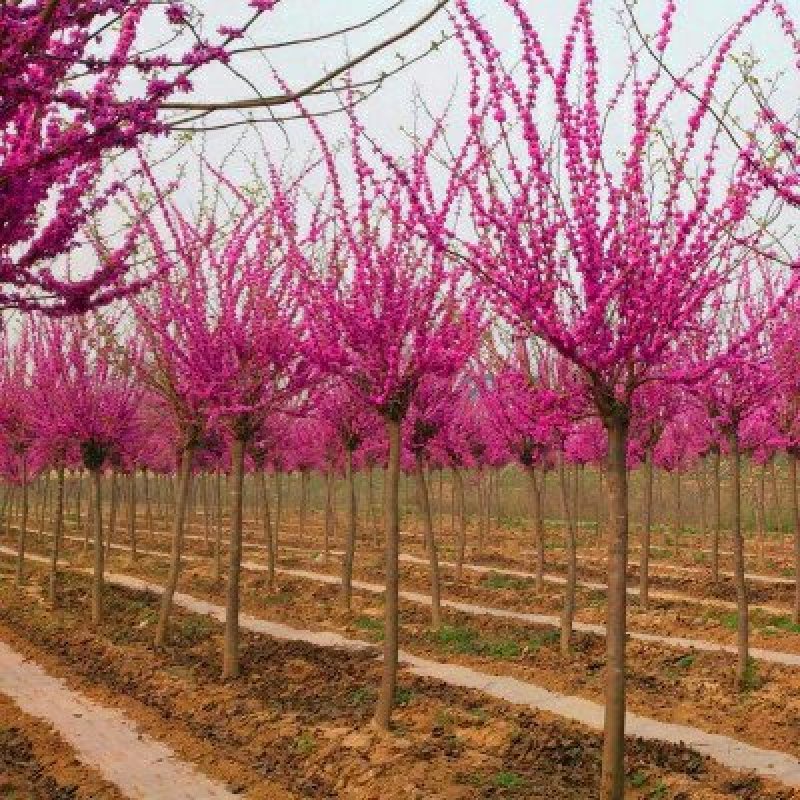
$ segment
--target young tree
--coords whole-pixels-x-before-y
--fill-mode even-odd
[[[692,325],[710,293],[726,280],[734,262],[717,260],[737,234],[737,243],[754,241],[741,228],[760,187],[752,173],[740,166],[732,175],[721,172],[721,135],[709,112],[708,97],[717,75],[709,73],[699,100],[687,106],[675,83],[644,64],[639,50],[633,49],[628,70],[605,104],[598,93],[602,63],[595,37],[592,0],[580,0],[557,60],[549,57],[536,27],[519,0],[505,0],[519,32],[521,66],[513,72],[503,65],[501,48],[464,0],[458,0],[456,25],[470,72],[468,155],[462,157],[463,182],[470,199],[475,235],[464,239],[459,250],[497,308],[520,333],[542,339],[582,372],[585,392],[608,434],[607,469],[613,519],[608,554],[608,601],[605,723],[601,798],[621,799],[624,789],[625,645],[627,584],[628,516],[626,455],[633,401],[638,388],[663,372],[671,347]],[[675,4],[668,4],[652,47],[664,54],[670,43]],[[555,119],[554,135],[541,131],[542,119]],[[621,150],[624,155],[617,168],[605,157]],[[440,219],[428,224],[429,235],[439,237]],[[699,172],[690,192],[686,186],[697,163]],[[670,131],[669,139],[661,137],[662,125]]]

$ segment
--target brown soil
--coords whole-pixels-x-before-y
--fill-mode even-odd
[[[10,699],[0,693],[0,797],[16,800],[123,800],[124,796],[111,784],[107,782],[96,772],[79,761],[71,747],[43,722],[21,711]]]
[[[151,595],[108,587],[108,619],[100,631],[86,626],[89,581],[83,576],[65,575],[62,609],[55,613],[42,601],[0,582],[0,635],[50,669],[105,702],[116,702],[147,731],[166,741],[180,754],[252,797],[375,798],[592,798],[597,794],[600,737],[547,715],[525,712],[474,693],[403,675],[395,731],[389,736],[377,736],[366,727],[380,666],[372,653],[328,650],[251,635],[243,635],[243,676],[234,683],[220,680],[221,626],[205,617],[176,612],[172,645],[157,654],[150,646],[158,599]],[[631,739],[628,748],[629,797],[704,799],[732,797],[790,800],[800,793],[734,774],[684,748]],[[44,569],[34,567],[33,585],[44,587]]]

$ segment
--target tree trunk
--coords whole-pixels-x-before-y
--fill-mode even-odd
[[[143,487],[145,508],[146,522],[149,535],[152,541],[154,534],[153,516],[149,484],[149,472],[146,468],[142,470],[143,482]]]
[[[674,553],[677,559],[681,551],[682,523],[682,477],[680,469],[676,468],[674,472],[674,511],[673,524],[674,546]]]
[[[386,565],[385,620],[383,666],[382,679],[373,721],[379,729],[388,731],[390,724],[396,688],[398,659],[399,621],[399,489],[401,434],[401,424],[399,420],[390,419],[386,421],[389,444],[389,452],[386,476],[387,481],[386,496]]]
[[[333,470],[330,466],[326,471],[325,476],[325,489],[326,487],[325,502],[324,533],[324,555],[325,562],[326,566],[330,557],[330,541],[333,529]]]
[[[207,554],[211,552],[210,543],[210,529],[211,525],[210,514],[210,501],[208,489],[208,475],[205,471],[200,477],[202,485],[203,524],[204,526],[204,547]]]
[[[644,509],[644,522],[641,542],[640,565],[640,590],[639,599],[641,607],[646,611],[649,605],[649,566],[652,526],[653,506],[653,447],[647,447],[645,462]]]
[[[721,531],[721,486],[720,453],[719,447],[717,446],[712,449],[712,472],[713,506],[713,522],[711,556],[711,567],[712,581],[715,585],[719,583],[719,547]]]
[[[463,576],[463,566],[465,554],[467,533],[467,514],[463,475],[458,467],[454,467],[452,471],[454,483],[457,494],[458,516],[458,525],[456,551],[456,556],[455,579],[457,583],[461,583]]]
[[[790,495],[794,545],[794,564],[795,594],[793,614],[794,625],[800,624],[800,503],[798,499],[797,476],[797,466],[798,456],[794,450],[790,450],[788,454],[789,474],[789,491]]]
[[[106,558],[110,558],[112,541],[115,536],[116,532],[117,500],[117,476],[116,469],[112,469],[110,475],[110,493],[109,524],[107,536],[106,554]]]
[[[535,467],[531,464],[526,464],[524,468],[529,480],[529,490],[531,501],[531,509],[534,537],[533,548],[536,558],[535,562],[536,586],[537,592],[541,593],[544,588],[544,562],[545,558],[544,545],[544,523],[542,511],[542,504],[541,489]]]
[[[570,649],[575,607],[576,579],[577,568],[576,553],[576,536],[572,511],[569,501],[569,494],[563,453],[559,453],[558,460],[558,467],[559,487],[563,512],[566,524],[566,531],[565,540],[566,546],[567,572],[561,620],[561,630],[560,647],[562,655],[568,654]]]
[[[242,522],[242,497],[245,442],[238,438],[233,441],[231,452],[232,470],[230,494],[231,512],[231,529],[229,547],[229,561],[226,606],[223,679],[236,679],[239,674],[239,599],[241,560]]]
[[[174,594],[176,590],[180,573],[184,532],[184,526],[191,482],[192,448],[187,446],[181,452],[177,506],[173,520],[172,539],[169,574],[161,599],[160,612],[155,637],[155,644],[157,648],[165,646],[168,640],[168,628],[169,618],[172,608]]]
[[[766,519],[766,463],[760,466],[757,488],[757,519],[758,541],[758,550],[757,561],[759,568],[763,568],[765,559],[765,546],[767,522]]]
[[[284,494],[283,479],[283,473],[276,470],[275,475],[276,505],[275,512],[275,521],[273,533],[273,543],[274,555],[277,565],[281,527],[280,528],[283,518]],[[287,478],[287,506],[288,504],[288,476]]]
[[[626,455],[628,431],[628,422],[624,417],[614,416],[605,421],[608,434],[608,486],[612,516],[608,544],[608,588],[607,592],[605,712],[601,788],[601,800],[621,800],[624,796],[625,672],[626,617],[627,605],[628,501]]]
[[[130,474],[129,478],[128,505],[128,529],[131,552],[131,560],[136,562],[137,556],[137,535],[136,512],[136,472],[134,468]]]
[[[104,549],[102,517],[102,473],[100,468],[90,469],[90,475],[92,486],[92,512],[94,555],[94,565],[92,593],[91,621],[96,627],[103,623],[104,562]]]
[[[734,430],[728,433],[731,463],[731,487],[730,492],[732,543],[733,547],[734,579],[736,594],[738,624],[737,641],[737,669],[736,676],[737,684],[740,689],[746,688],[748,671],[749,649],[749,623],[747,589],[745,577],[744,546],[741,521],[741,499],[740,476],[741,463],[738,432]]]
[[[263,530],[267,556],[267,585],[270,592],[274,590],[275,582],[275,563],[274,540],[272,533],[272,526],[266,470],[260,470],[258,474],[258,478],[260,486],[262,501],[264,507]]]
[[[221,557],[223,516],[222,507],[222,481],[220,469],[217,469],[215,483],[215,500],[216,522],[214,554],[213,565],[213,581],[217,585],[221,582]]]
[[[65,469],[62,463],[58,465],[57,472],[57,484],[56,489],[54,530],[52,543],[49,586],[49,598],[51,605],[56,606],[58,602],[58,562],[60,545],[63,527],[64,491],[64,475]]]
[[[21,509],[21,513],[20,524],[18,534],[18,547],[16,571],[16,581],[19,586],[25,583],[25,550],[27,530],[28,514],[28,487],[27,456],[23,454],[22,459]]]
[[[425,473],[425,464],[422,456],[417,454],[415,475],[417,483],[426,549],[428,553],[431,588],[431,626],[435,630],[441,627],[441,585],[432,511],[430,501],[430,495]]]
[[[342,566],[342,574],[340,600],[343,607],[349,611],[351,607],[352,595],[352,579],[355,543],[356,539],[357,515],[355,485],[353,471],[353,454],[352,450],[345,448],[345,462],[347,493],[347,507],[348,513],[347,528]]]

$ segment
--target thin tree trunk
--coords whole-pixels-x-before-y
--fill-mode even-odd
[[[80,532],[82,519],[82,507],[83,471],[81,467],[77,471],[76,502],[76,519],[74,529],[76,533]]]
[[[793,615],[794,624],[800,624],[800,503],[798,499],[797,474],[797,465],[798,457],[796,451],[790,449],[788,453],[789,477],[789,491],[790,495],[794,545],[794,565],[795,593]]]
[[[219,584],[221,580],[221,559],[222,537],[223,511],[222,513],[222,481],[220,468],[216,469],[215,490],[215,500],[216,522],[215,540],[213,566],[213,580],[215,584]]]
[[[110,496],[109,500],[110,504],[109,513],[109,526],[107,535],[106,558],[110,557],[112,541],[115,536],[116,532],[117,500],[117,476],[116,469],[112,469],[110,475]]]
[[[745,577],[744,546],[741,521],[741,500],[740,477],[741,464],[738,432],[734,430],[728,434],[731,463],[731,486],[730,490],[731,518],[734,570],[734,580],[736,592],[738,625],[737,640],[737,668],[736,677],[738,688],[745,688],[747,681],[749,653],[749,626],[747,589]]]
[[[674,544],[673,542],[675,556],[678,557],[681,551],[682,523],[682,477],[680,468],[676,468],[674,472],[674,511],[673,526]]]
[[[342,564],[342,573],[340,599],[342,606],[349,611],[351,607],[352,595],[352,579],[355,543],[356,539],[357,515],[355,485],[353,471],[353,451],[345,447],[345,465],[347,492],[347,503],[348,517],[344,553]]]
[[[274,590],[275,582],[275,563],[274,540],[272,533],[272,528],[268,486],[267,482],[266,471],[262,469],[258,472],[258,477],[264,509],[263,522],[263,532],[267,555],[267,585],[270,592]]]
[[[325,473],[325,490],[326,488],[325,501],[324,532],[324,554],[325,564],[328,563],[330,556],[330,542],[333,525],[333,470],[329,466]]]
[[[713,500],[713,522],[711,556],[711,567],[712,581],[715,585],[719,583],[719,547],[721,531],[721,484],[720,453],[719,446],[715,446],[712,451],[712,478]]]
[[[21,513],[20,524],[18,534],[18,547],[16,571],[16,581],[18,585],[24,584],[26,579],[25,568],[25,549],[27,532],[28,512],[28,485],[27,456],[23,454],[22,459],[21,509]]]
[[[154,535],[154,530],[152,509],[149,484],[149,472],[145,467],[142,471],[143,479],[143,486],[145,507],[146,521],[149,535],[152,539]]]
[[[525,464],[524,468],[529,480],[529,492],[531,500],[531,510],[534,536],[533,547],[535,558],[536,589],[540,594],[544,588],[544,562],[545,558],[544,545],[544,523],[542,511],[542,504],[541,489],[535,467],[531,464]]]
[[[607,593],[605,714],[601,786],[601,800],[623,800],[625,771],[624,764],[625,710],[625,656],[627,596],[628,516],[628,498],[626,458],[628,423],[625,418],[613,417],[606,421],[608,436],[608,486],[610,497],[611,522],[608,547],[608,588]]]
[[[64,475],[65,469],[62,463],[58,465],[57,472],[57,482],[56,489],[54,530],[51,555],[49,587],[49,598],[51,605],[56,606],[58,602],[58,562],[60,545],[63,527],[64,491]]]
[[[423,529],[429,560],[429,567],[431,587],[431,626],[435,630],[441,627],[441,585],[437,551],[434,530],[433,518],[430,501],[430,495],[425,473],[425,464],[422,456],[417,454],[415,471],[423,525]]]
[[[644,482],[644,522],[641,542],[640,565],[640,590],[639,599],[641,607],[647,611],[649,604],[649,567],[652,527],[653,507],[653,481],[654,477],[653,462],[653,447],[648,447],[646,453]]]
[[[90,475],[92,486],[92,513],[94,548],[94,565],[92,593],[91,621],[96,627],[103,623],[104,564],[104,549],[102,515],[102,473],[100,467],[90,470]]]
[[[46,513],[48,503],[49,489],[49,473],[45,473],[40,479],[39,484],[39,511],[38,534],[41,538],[45,533]]]
[[[759,472],[757,490],[757,518],[758,540],[758,550],[757,561],[759,568],[763,568],[765,559],[765,549],[766,529],[767,525],[766,518],[766,464],[762,464]]]
[[[278,559],[280,535],[280,526],[282,521],[283,505],[283,473],[276,469],[275,474],[275,487],[276,493],[275,516],[275,521],[273,531],[273,550],[276,567]]]
[[[233,679],[239,677],[239,604],[242,530],[242,498],[245,442],[237,438],[233,442],[231,452],[232,470],[230,494],[231,514],[231,529],[229,547],[229,562],[226,604],[223,679]]]
[[[454,483],[457,495],[458,515],[458,523],[456,551],[456,556],[455,579],[458,584],[463,580],[463,566],[465,554],[467,534],[467,514],[463,475],[458,467],[454,467],[452,471]]]
[[[396,688],[398,660],[399,620],[399,489],[401,434],[401,424],[399,420],[390,419],[386,421],[389,444],[389,453],[386,477],[387,481],[386,500],[386,573],[384,649],[382,679],[373,720],[376,727],[385,731],[389,729]]]
[[[167,644],[169,632],[168,625],[180,573],[185,521],[191,482],[192,448],[186,445],[181,453],[176,513],[173,519],[172,539],[169,574],[161,599],[160,612],[155,637],[155,647],[163,647]]]
[[[199,477],[202,485],[203,524],[204,526],[204,545],[206,554],[210,552],[210,529],[211,525],[210,514],[210,502],[208,488],[208,473],[205,472]]]
[[[133,469],[130,474],[128,484],[129,484],[128,499],[128,529],[131,551],[131,561],[137,561],[137,535],[136,512],[136,470]]]
[[[563,454],[559,452],[558,461],[558,468],[559,486],[563,513],[566,523],[565,540],[566,546],[567,572],[561,620],[561,629],[560,648],[563,656],[570,652],[575,607],[576,577],[577,572],[575,527],[569,500],[566,471]]]

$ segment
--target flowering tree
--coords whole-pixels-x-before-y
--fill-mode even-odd
[[[504,2],[517,24],[523,63],[514,73],[503,66],[501,49],[464,0],[458,0],[456,24],[471,76],[468,156],[462,156],[464,181],[471,203],[476,235],[462,242],[464,256],[497,308],[521,333],[540,337],[582,372],[586,393],[609,436],[607,465],[612,514],[609,554],[605,731],[601,797],[621,798],[624,790],[625,633],[628,524],[626,454],[633,400],[638,388],[662,371],[673,344],[692,325],[711,291],[726,281],[733,261],[717,261],[720,252],[732,246],[732,232],[747,241],[742,225],[760,187],[753,173],[742,167],[723,178],[719,170],[720,134],[708,112],[707,96],[717,75],[709,74],[704,93],[687,112],[675,83],[663,79],[658,67],[648,70],[637,51],[631,53],[629,70],[605,105],[599,97],[600,61],[593,25],[593,2],[580,0],[557,60],[549,58],[535,25],[518,0]],[[660,54],[669,48],[675,4],[668,4],[653,45]],[[609,150],[620,151],[618,136],[628,137],[620,166],[614,169],[605,157]],[[556,136],[542,134],[539,123],[553,108]],[[685,189],[695,162],[700,172],[689,193]],[[672,131],[666,145],[658,135],[662,125]],[[432,236],[440,235],[435,222],[427,227]],[[624,119],[610,125],[625,108]]]
[[[158,285],[155,305],[138,304],[142,324],[154,345],[150,355],[163,392],[178,419],[181,438],[181,486],[175,531],[170,589],[174,592],[178,574],[186,502],[193,451],[201,441],[207,427],[217,427],[228,441],[231,466],[231,519],[224,660],[224,677],[237,677],[239,669],[238,627],[242,524],[242,495],[246,450],[254,445],[269,419],[285,411],[306,380],[293,271],[296,247],[282,224],[296,204],[297,184],[285,191],[275,177],[270,205],[262,209],[223,180],[219,191],[230,191],[234,208],[229,223],[212,216],[195,225],[162,203],[179,266],[173,278]],[[154,225],[148,229],[155,253],[164,260],[172,257]],[[161,615],[165,625],[171,599],[166,595]]]
[[[425,197],[430,201],[426,211],[435,218],[447,213],[453,192],[445,191],[441,202],[434,198],[427,169],[433,141],[415,149],[410,158],[409,191],[392,171],[383,174],[369,163],[362,150],[360,124],[351,116],[352,138],[346,167],[344,155],[338,162],[315,120],[309,119],[323,150],[328,180],[327,220],[320,219],[320,231],[308,236],[324,249],[324,259],[307,259],[305,288],[308,295],[306,316],[312,353],[321,370],[340,379],[364,405],[383,417],[389,446],[386,482],[386,587],[383,677],[374,719],[376,726],[387,730],[394,701],[398,653],[398,581],[399,525],[398,500],[402,425],[422,381],[428,378],[448,379],[461,369],[476,347],[481,314],[472,294],[465,292],[463,277],[450,269],[444,249],[419,236],[420,208],[414,197]],[[347,206],[342,186],[345,167],[356,175],[356,200],[352,207]]]

